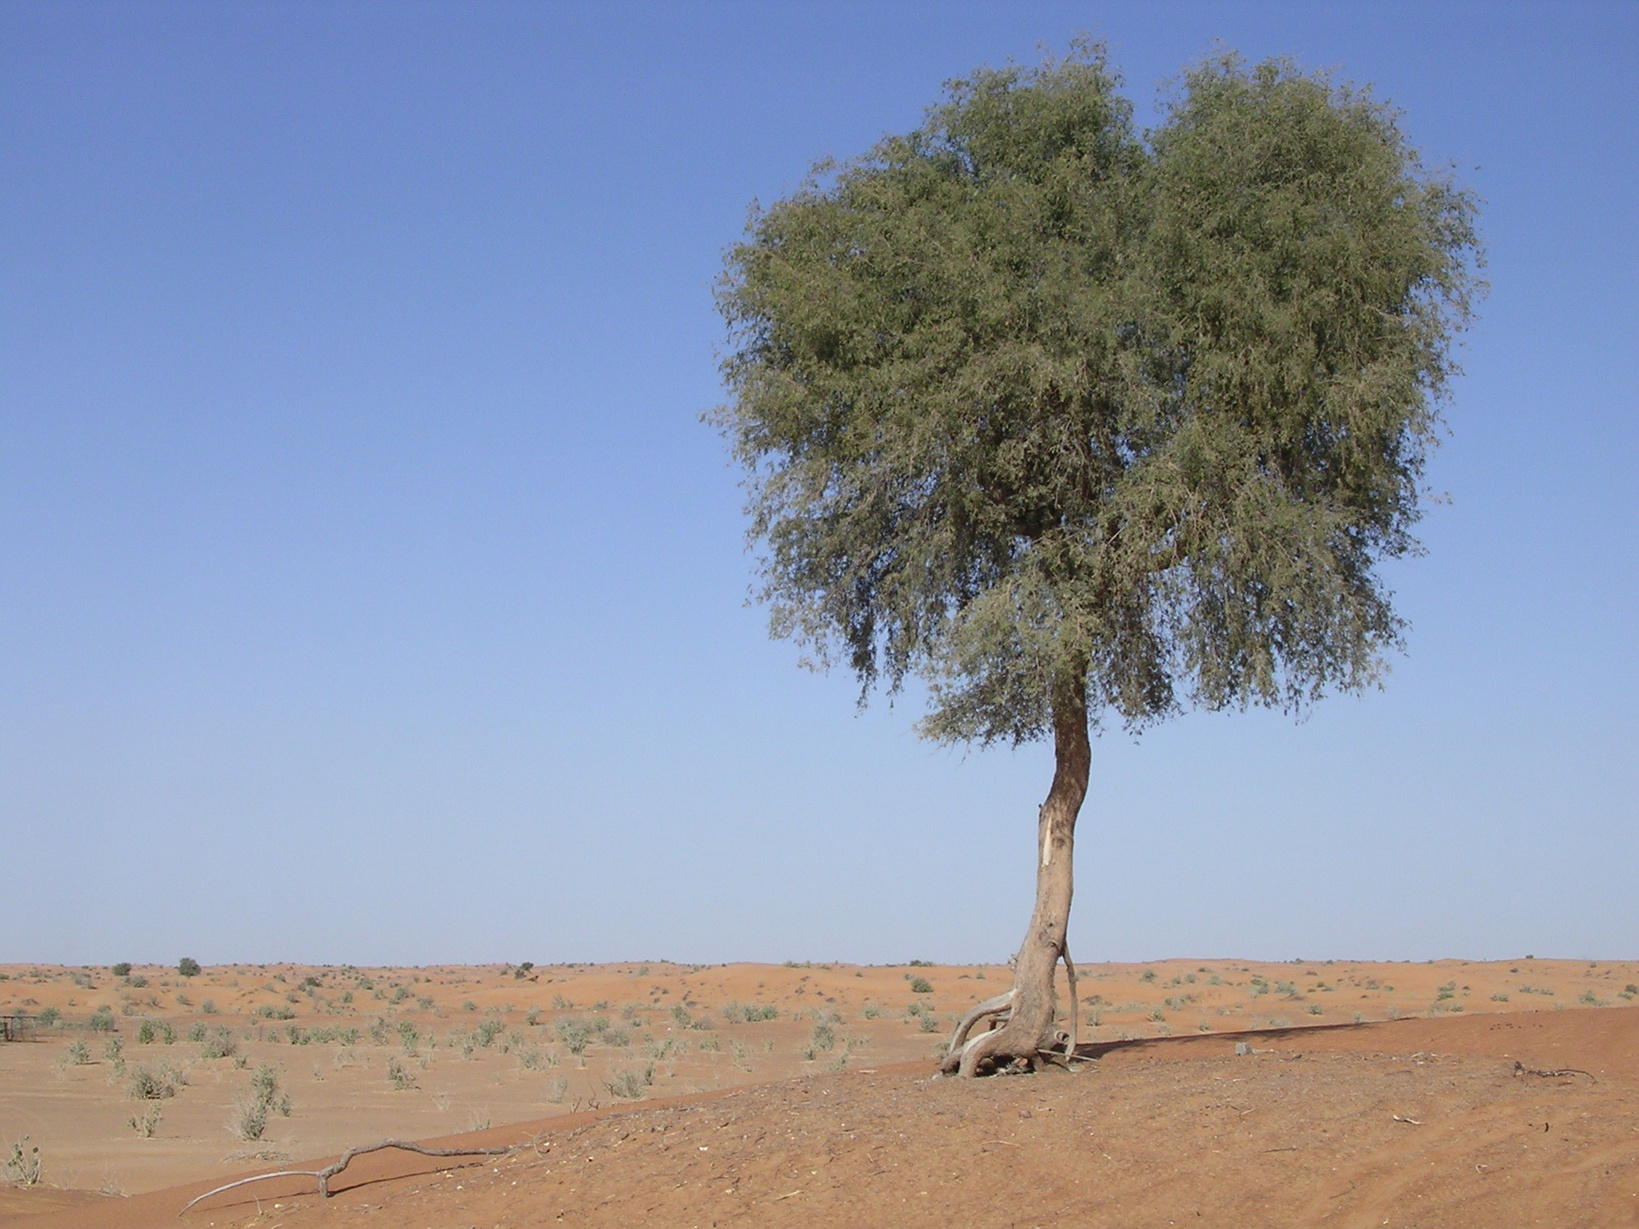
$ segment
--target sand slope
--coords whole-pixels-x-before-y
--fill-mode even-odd
[[[409,1157],[348,1173],[328,1203],[268,1184],[259,1206],[241,1193],[219,1197],[182,1220],[186,1225],[383,1226],[731,1225],[1220,1226],[1633,1226],[1639,1223],[1639,1008],[1609,1010],[1503,1014],[1099,1044],[1099,1062],[1078,1072],[966,1082],[930,1079],[931,1067],[818,1074],[694,1099],[528,1124],[509,1133],[535,1142],[503,1158],[445,1170]],[[52,1228],[168,1225],[197,1186],[4,1222]]]

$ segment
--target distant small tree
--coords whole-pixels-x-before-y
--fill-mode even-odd
[[[1187,72],[1159,127],[1141,139],[1100,46],[1082,42],[1063,61],[977,73],[953,84],[920,128],[847,163],[822,163],[792,196],[753,213],[746,239],[730,250],[717,298],[732,337],[723,372],[732,400],[714,415],[748,472],[749,510],[774,634],[794,638],[820,667],[843,659],[868,691],[919,674],[932,690],[922,733],[936,740],[1015,743],[1051,737],[1057,766],[1038,820],[1037,895],[1010,991],[984,1008],[1006,1025],[968,1038],[979,1012],[959,1026],[945,1064],[968,1075],[1056,1049],[1054,966],[1066,959],[1074,828],[1089,782],[1090,732],[1110,718],[1136,730],[1189,706],[1304,708],[1328,692],[1370,686],[1402,633],[1377,563],[1416,551],[1420,477],[1454,368],[1449,350],[1480,288],[1473,198],[1421,164],[1390,110],[1365,94],[1277,61],[1250,68],[1228,55]]]
[[[130,975],[132,966],[127,962],[120,962],[111,966],[111,972],[115,977],[124,978]]]
[[[179,962],[177,968],[179,975],[186,977],[198,976],[202,972],[200,964],[194,958],[184,957]]]

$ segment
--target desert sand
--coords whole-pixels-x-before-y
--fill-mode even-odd
[[[171,1225],[188,1197],[237,1176],[280,1167],[317,1168],[348,1146],[389,1136],[528,1145],[500,1157],[439,1161],[393,1152],[360,1159],[320,1202],[309,1179],[264,1184],[207,1201],[184,1219],[197,1225],[462,1224],[1050,1224],[1639,1225],[1639,1007],[1639,963],[1524,960],[1505,962],[1360,963],[1197,960],[1085,967],[1079,983],[1086,1062],[1075,1072],[965,1082],[933,1079],[935,1049],[963,1008],[1007,983],[1001,966],[650,965],[393,969],[221,966],[184,980],[173,970],[0,966],[0,1012],[60,1013],[33,1041],[0,1045],[0,1142],[40,1146],[41,1182],[0,1192],[0,1224]],[[274,1070],[291,1113],[271,1113],[261,1140],[236,1139],[229,1124],[261,1066]],[[167,1067],[183,1080],[170,1098],[133,1100],[136,1073]],[[131,1123],[158,1108],[151,1136]]]

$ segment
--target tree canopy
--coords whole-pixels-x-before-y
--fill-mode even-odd
[[[1327,690],[1367,686],[1402,632],[1377,564],[1415,550],[1421,478],[1453,373],[1452,347],[1480,288],[1474,198],[1420,160],[1391,109],[1370,95],[1280,60],[1249,67],[1229,55],[1185,73],[1155,129],[1141,134],[1101,46],[1082,42],[1062,61],[978,72],[953,84],[915,132],[888,137],[859,159],[818,165],[797,192],[753,213],[745,239],[729,250],[717,300],[731,332],[723,369],[731,400],[714,415],[749,474],[749,511],[775,634],[796,638],[821,665],[844,660],[866,689],[920,674],[933,689],[924,731],[937,739],[1022,742],[1051,733],[1058,689],[1083,688],[1090,721],[1110,716],[1135,729],[1188,705],[1302,708]]]

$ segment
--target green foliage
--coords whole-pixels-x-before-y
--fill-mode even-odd
[[[129,977],[132,967],[129,962],[119,962],[111,966],[110,972],[117,978]]]
[[[923,977],[918,976],[910,979],[910,989],[912,993],[919,994],[929,994],[933,993],[933,987],[930,981]]]
[[[115,1027],[115,1017],[111,1008],[105,1005],[97,1008],[89,1018],[88,1025],[92,1031],[105,1032],[112,1032]]]
[[[1327,690],[1369,685],[1400,632],[1376,564],[1414,551],[1420,477],[1454,368],[1449,350],[1479,288],[1474,198],[1424,168],[1388,109],[1367,95],[1278,61],[1249,68],[1227,55],[1187,72],[1160,126],[1141,140],[1101,47],[1081,42],[1064,61],[974,73],[928,113],[924,126],[848,163],[821,163],[798,191],[753,215],[745,240],[730,250],[717,298],[732,339],[723,369],[732,400],[713,416],[748,472],[752,539],[759,544],[773,633],[797,639],[818,666],[844,660],[866,689],[920,672],[933,691],[923,732],[939,740],[1024,741],[1047,734],[1059,688],[1084,689],[1094,721],[1107,712],[1138,728],[1185,706],[1304,708]]]
[[[183,957],[178,961],[177,970],[182,977],[191,977],[199,975],[202,970],[198,962],[190,957]]]

